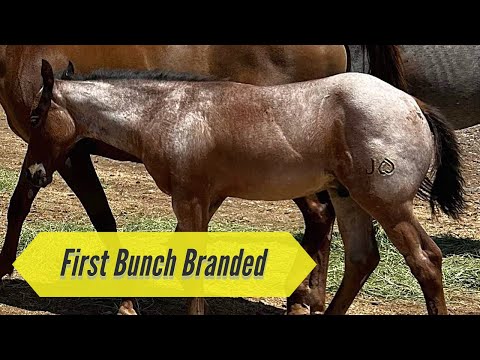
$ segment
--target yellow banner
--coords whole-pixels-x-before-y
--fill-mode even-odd
[[[75,233],[40,233],[16,260],[14,266],[40,297],[288,297],[316,265],[291,234],[278,232],[224,233],[183,233],[179,232],[157,233],[109,233],[81,232]]]

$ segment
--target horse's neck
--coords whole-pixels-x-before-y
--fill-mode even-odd
[[[8,123],[13,132],[26,141],[28,140],[29,132],[29,123],[24,121],[27,117],[30,107],[24,105],[29,101],[33,100],[26,97],[27,89],[31,89],[35,81],[31,80],[25,82],[20,74],[15,75],[18,66],[22,66],[18,63],[19,55],[23,50],[25,46],[14,46],[0,45],[0,104],[7,116]]]
[[[73,116],[77,126],[80,137],[95,139],[106,143],[118,149],[140,158],[142,150],[139,146],[141,119],[143,110],[142,104],[136,101],[125,101],[125,99],[103,90],[103,83],[96,87],[93,94],[87,87],[80,91],[75,91],[65,94],[67,109]]]
[[[10,125],[14,131],[26,140],[28,139],[29,127],[29,123],[25,121],[31,108],[32,102],[41,85],[40,66],[40,59],[45,57],[43,52],[45,47],[41,46],[17,45],[10,45],[6,46],[0,46],[0,101],[2,106],[7,114]]]

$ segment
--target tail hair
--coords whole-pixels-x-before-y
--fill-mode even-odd
[[[367,56],[369,65],[369,74],[370,74],[383,80],[403,91],[408,92],[408,84],[406,78],[400,49],[398,45],[361,45],[363,52]]]
[[[459,219],[466,206],[464,185],[465,187],[465,182],[462,173],[462,157],[460,147],[457,140],[455,132],[448,124],[446,120],[439,110],[415,98],[416,101],[428,122],[434,137],[435,145],[435,159],[431,176],[434,180],[433,181],[427,177],[422,183],[418,195],[419,197],[430,202],[432,215],[436,214],[438,208],[447,215],[457,220]]]

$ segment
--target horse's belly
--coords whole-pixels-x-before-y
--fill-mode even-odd
[[[227,186],[227,191],[226,196],[240,198],[250,200],[267,200],[271,201],[284,200],[288,200],[316,193],[326,188],[330,182],[334,179],[333,175],[322,171],[316,171],[312,169],[299,171],[295,169],[280,171],[264,171],[252,169],[233,176],[232,182],[234,185]]]

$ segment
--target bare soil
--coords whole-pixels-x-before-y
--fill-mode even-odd
[[[119,226],[136,217],[160,218],[173,216],[170,198],[160,191],[141,164],[123,163],[97,157],[93,157],[97,172],[103,184],[113,212]],[[415,211],[421,222],[430,235],[440,237],[448,234],[454,237],[468,239],[480,239],[480,169],[478,157],[480,153],[480,125],[458,132],[464,157],[468,207],[464,217],[459,223],[441,215],[432,220],[427,203],[417,201]],[[119,299],[51,299],[39,298],[16,272],[12,279],[4,280],[0,292],[0,314],[105,314],[114,313]],[[303,230],[303,221],[300,213],[292,201],[268,202],[257,202],[234,199],[227,199],[213,219],[279,231]],[[60,176],[56,175],[53,182],[48,188],[41,191],[34,203],[27,221],[88,221],[85,212],[79,201],[63,181]],[[285,307],[285,299],[224,299],[209,299],[211,313],[219,314],[283,314]],[[358,298],[349,310],[349,314],[426,314],[424,302],[404,301],[392,301]],[[9,129],[4,113],[0,110],[0,169],[19,171],[27,148],[26,144]],[[163,314],[184,313],[186,301],[179,299],[140,299],[141,311],[146,314]],[[480,301],[478,297],[470,298],[466,295],[460,294],[449,305],[449,309],[452,314],[480,314]],[[6,214],[11,193],[0,192],[0,239],[4,239],[6,228]]]

